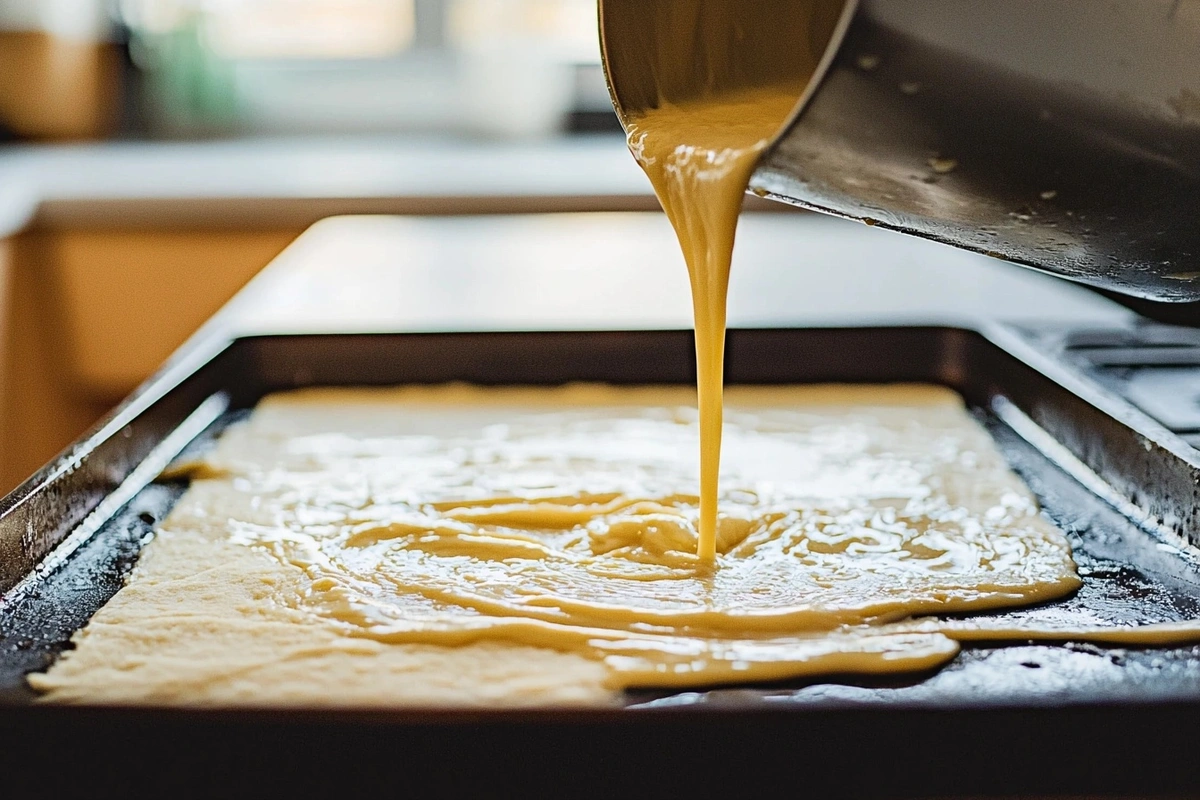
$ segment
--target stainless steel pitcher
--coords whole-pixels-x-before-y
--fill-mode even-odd
[[[599,0],[602,54],[614,104],[623,121],[649,106],[777,81],[803,86],[794,110],[757,166],[750,188],[756,194],[973,250],[1109,290],[1162,302],[1200,301],[1200,0]]]

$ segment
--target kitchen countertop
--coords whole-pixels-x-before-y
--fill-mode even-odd
[[[15,145],[0,149],[0,237],[26,228],[251,227],[260,224],[307,226],[328,216],[349,214],[460,215],[524,212],[654,210],[658,204],[619,135],[596,135],[517,142],[366,137],[221,140],[194,142],[126,142],[70,145]],[[781,210],[784,214],[746,214],[742,228],[763,233],[745,233],[733,286],[732,319],[739,319],[740,287],[790,281],[790,291],[757,293],[750,319],[830,319],[876,312],[899,317],[928,315],[930,309],[967,318],[1059,316],[1079,312],[1125,315],[1117,306],[1069,284],[944,247],[836,220],[822,220],[749,196],[747,207]],[[483,223],[392,221],[378,240],[422,254],[418,261],[456,261],[455,269],[476,270],[472,255],[437,248],[492,248],[488,236],[510,240],[542,225],[532,219],[503,225],[504,234]],[[621,229],[572,222],[586,228],[587,247],[569,248],[572,259],[604,267],[589,274],[602,275],[637,264],[617,242],[638,238],[650,264],[671,263],[674,282],[682,280],[678,253],[660,218]],[[312,248],[331,248],[338,225],[323,223],[286,254],[285,263]],[[563,255],[550,243],[558,234],[531,234],[549,264]],[[678,322],[687,316],[675,286],[672,301],[654,311]],[[591,312],[597,320],[615,318],[594,304]],[[807,238],[809,229],[822,232],[816,240]],[[782,296],[788,309],[771,306]],[[521,316],[513,309],[506,324]]]
[[[523,142],[388,137],[274,138],[188,142],[123,142],[68,145],[13,145],[0,148],[0,238],[33,225],[48,227],[119,227],[295,225],[301,227],[332,214],[361,213],[423,214],[656,209],[649,185],[618,135],[596,135]]]
[[[654,213],[593,213],[431,218],[374,216],[332,218],[318,223],[281,254],[209,324],[235,334],[311,332],[653,329],[692,327],[687,275],[675,237],[663,215]],[[731,281],[728,322],[735,327],[954,322],[973,323],[984,319],[1106,325],[1132,321],[1132,313],[1082,287],[968,252],[826,216],[800,213],[746,215],[741,219]]]

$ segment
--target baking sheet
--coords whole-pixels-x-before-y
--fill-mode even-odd
[[[559,753],[570,741],[586,749],[607,741],[604,757],[615,765],[603,780],[614,782],[638,763],[638,747],[712,771],[696,738],[738,731],[739,744],[724,743],[760,769],[760,778],[790,762],[778,750],[789,743],[812,765],[809,778],[859,789],[881,782],[899,792],[1078,790],[1177,790],[1200,778],[1194,758],[1170,759],[1200,721],[1200,647],[1148,649],[1043,644],[969,645],[949,666],[931,674],[884,679],[833,677],[806,684],[722,688],[702,693],[629,692],[625,712],[343,712],[241,710],[205,713],[147,709],[60,709],[32,705],[24,673],[46,667],[86,621],[118,589],[148,537],[186,487],[178,482],[152,482],[155,462],[203,446],[267,392],[309,384],[435,383],[458,378],[484,384],[551,384],[584,379],[618,383],[692,383],[691,334],[679,332],[258,337],[200,351],[143,388],[114,418],[69,453],[74,469],[55,471],[55,465],[16,492],[18,501],[42,500],[47,529],[59,531],[73,549],[54,569],[20,575],[0,606],[0,730],[26,739],[39,730],[43,746],[114,725],[141,748],[158,748],[170,731],[222,751],[241,736],[282,757],[282,748],[307,736],[355,741],[361,725],[398,746],[425,730],[426,742],[401,759],[410,769],[433,769],[451,762],[433,754],[413,755],[448,730],[458,730],[457,748],[482,758],[479,775],[469,769],[444,780],[482,779],[518,730],[528,743],[558,731],[548,746]],[[1137,623],[1200,617],[1200,566],[1176,529],[1140,526],[1058,464],[1028,427],[1069,443],[1096,416],[1105,421],[1092,427],[1091,462],[1100,472],[1120,466],[1120,454],[1134,445],[1167,465],[1165,475],[1126,476],[1148,487],[1185,479],[1193,467],[1186,459],[1170,460],[1174,443],[1128,407],[1111,413],[1114,399],[1103,394],[1087,397],[1070,371],[1059,374],[1008,330],[988,334],[950,328],[876,328],[730,332],[728,380],[747,383],[928,381],[958,389],[993,435],[1008,461],[1041,500],[1047,514],[1070,535],[1085,586],[1074,597],[1044,606],[987,616],[1052,623],[1063,609],[1081,607],[1113,623]],[[880,769],[839,771],[847,756],[829,749],[843,736],[846,742],[880,743],[894,752],[873,754]],[[21,502],[0,509],[0,545],[22,532]],[[930,767],[923,773],[906,768],[895,749],[917,746]],[[552,770],[527,766],[530,776],[546,782],[580,760],[562,754]],[[80,507],[75,484],[86,497],[100,495],[100,510]],[[116,744],[102,736],[88,744],[89,758]],[[73,497],[55,516],[52,498]],[[1003,763],[983,770],[985,752]],[[107,495],[96,488],[98,475],[107,476]],[[383,779],[383,762],[369,767]]]

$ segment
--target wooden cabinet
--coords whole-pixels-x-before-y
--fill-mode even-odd
[[[147,377],[165,358],[298,234],[298,228],[258,230],[30,230],[0,244],[0,316],[4,323],[0,343],[3,370],[0,382],[0,493],[8,491],[68,444]]]
[[[21,136],[39,139],[96,139],[112,130],[116,123],[119,61],[120,55],[116,47],[106,42],[82,41],[41,32],[0,30],[0,121]]]

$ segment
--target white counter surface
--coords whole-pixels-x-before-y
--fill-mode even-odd
[[[332,214],[363,213],[419,214],[575,210],[635,210],[655,208],[651,188],[618,135],[573,137],[526,143],[395,138],[312,138],[182,142],[137,142],[72,145],[19,145],[0,148],[0,237],[30,225],[107,227],[290,224],[302,226]]]
[[[669,224],[660,213],[594,213],[439,218],[347,217],[324,220],[304,234],[234,299],[217,321],[239,333],[271,332],[562,330],[689,328],[692,320],[686,269]],[[740,224],[730,288],[730,326],[750,327],[945,322],[971,325],[983,319],[1117,325],[1133,315],[1084,288],[975,254],[818,214],[745,214]]]

